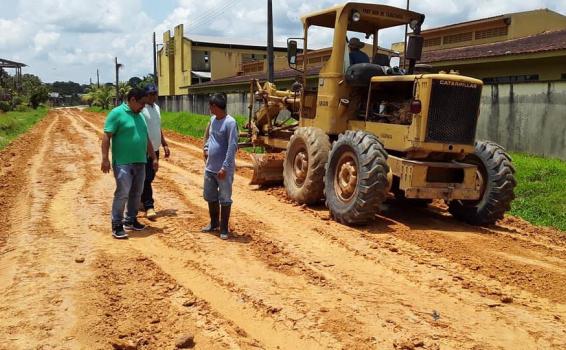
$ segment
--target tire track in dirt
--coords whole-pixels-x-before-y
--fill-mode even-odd
[[[266,258],[254,260],[246,259],[248,253],[226,246],[210,250],[211,239],[217,241],[213,236],[203,235],[199,232],[199,228],[193,226],[196,235],[193,239],[192,245],[201,240],[200,237],[205,237],[209,240],[208,244],[202,244],[192,250],[198,255],[188,261],[180,256],[185,252],[178,252],[161,246],[156,250],[161,253],[161,258],[175,256],[179,258],[159,264],[166,270],[171,268],[176,260],[180,260],[190,264],[191,269],[183,272],[180,268],[171,273],[177,279],[194,270],[200,271],[207,278],[225,288],[226,292],[221,289],[218,294],[226,293],[222,298],[218,298],[212,304],[231,318],[239,316],[235,309],[227,308],[221,300],[229,300],[230,294],[234,294],[263,314],[259,324],[254,322],[254,318],[240,319],[237,323],[245,330],[252,335],[256,334],[258,330],[263,333],[260,338],[263,343],[267,342],[268,348],[274,348],[278,346],[285,348],[293,347],[310,348],[322,347],[329,348],[336,348],[336,341],[321,334],[316,335],[317,341],[313,343],[302,341],[292,333],[300,333],[302,338],[312,338],[313,334],[295,331],[302,329],[305,307],[301,305],[293,305],[302,297],[298,293],[290,304],[283,308],[278,296],[280,290],[299,290],[302,284],[306,289],[310,288],[304,279],[304,275],[312,276],[311,283],[320,283],[315,273],[293,273],[297,277],[293,279],[287,278],[278,271],[270,272],[266,267]],[[236,287],[240,274],[245,280],[246,275],[255,275],[261,283],[247,279],[251,284],[246,286],[245,290]],[[222,266],[223,262],[232,269],[231,274],[237,276],[230,281],[225,281],[226,271],[218,271],[218,266]],[[245,262],[235,269],[232,261],[225,261],[225,256],[240,256]],[[201,278],[201,283],[205,286],[202,292],[209,298],[213,298],[209,291],[215,289]],[[262,290],[262,297],[267,295],[271,297],[259,299],[253,295]],[[274,282],[269,281],[278,281],[277,285],[271,286],[267,292],[262,285],[268,286]],[[192,202],[186,199],[184,202],[194,211]],[[260,248],[271,245],[268,241],[259,244]],[[269,328],[277,329],[277,335],[269,333]],[[174,203],[174,208],[180,208],[182,203]],[[286,260],[286,264],[296,265],[293,261]],[[271,319],[275,313],[278,324]],[[154,260],[160,259],[159,254],[154,254]],[[295,330],[291,333],[287,332],[286,327]],[[272,251],[279,248],[271,244]],[[256,257],[262,253],[255,251]],[[91,130],[95,130],[94,125],[91,125]],[[160,171],[159,179],[162,175],[163,170]],[[203,209],[199,208],[200,212],[204,214]],[[193,280],[199,277],[192,275]],[[268,263],[272,266],[276,261]],[[246,271],[238,271],[241,267]],[[355,318],[352,314],[351,323]],[[177,187],[178,194],[181,187]],[[235,307],[242,307],[238,303]],[[319,294],[314,291],[310,294]],[[153,242],[152,246],[158,244]],[[165,162],[161,162],[165,167]],[[346,333],[345,338],[349,337]]]
[[[532,323],[532,315],[521,310],[507,310],[500,312],[494,312],[487,306],[493,302],[486,300],[481,296],[460,292],[459,301],[451,300],[442,294],[434,293],[422,287],[412,285],[401,277],[396,275],[399,269],[384,270],[379,266],[364,266],[363,260],[366,258],[358,254],[358,259],[347,259],[347,251],[342,252],[336,247],[325,248],[326,244],[324,240],[313,242],[315,233],[306,228],[311,225],[300,218],[295,217],[287,210],[285,218],[280,219],[280,227],[286,227],[285,231],[278,230],[274,226],[269,232],[276,232],[275,237],[284,237],[289,240],[285,244],[293,244],[293,242],[300,242],[311,241],[312,246],[307,249],[307,253],[313,253],[316,249],[331,253],[312,258],[321,261],[330,262],[334,267],[335,271],[340,264],[346,265],[346,269],[336,278],[346,282],[350,290],[345,293],[352,293],[352,290],[356,290],[355,285],[360,282],[360,277],[377,275],[389,281],[390,284],[374,281],[370,278],[362,279],[362,287],[357,292],[359,297],[366,298],[371,295],[371,291],[376,290],[384,291],[387,300],[373,299],[368,304],[382,303],[381,307],[388,302],[396,304],[389,313],[395,321],[395,315],[411,312],[418,315],[417,319],[422,318],[428,326],[426,315],[430,315],[433,309],[438,308],[444,305],[458,304],[458,307],[452,310],[443,310],[442,314],[452,311],[453,315],[445,316],[450,324],[466,327],[467,319],[480,319],[494,327],[494,332],[489,340],[497,344],[498,336],[509,326],[517,326],[515,318],[527,320]],[[274,211],[266,210],[260,210],[255,205],[261,198],[249,198],[250,194],[246,193],[250,205],[246,207],[246,201],[241,198],[237,202],[247,213],[255,213],[254,217],[269,217],[271,222],[276,221]],[[432,294],[428,302],[418,306],[414,305],[412,300],[417,299],[418,294],[425,295]],[[538,319],[539,327],[546,328],[546,324],[555,322],[551,314]],[[461,330],[452,330],[454,334],[465,334],[476,327],[468,324],[469,329]],[[432,279],[431,284],[438,279],[434,276],[438,271],[429,272],[423,274]],[[395,253],[389,265],[393,265],[402,261]],[[405,289],[417,289],[417,294],[409,297]],[[500,323],[493,320],[506,314],[508,318]],[[320,229],[315,223],[313,231],[321,232],[326,229]],[[189,177],[195,177],[190,169],[186,171]],[[268,207],[266,200],[262,201],[262,208]],[[476,310],[476,305],[482,305],[484,310]],[[304,231],[304,234],[295,235],[289,233]],[[198,186],[197,177],[192,184]],[[296,225],[292,224],[295,220],[302,223]],[[398,304],[402,306],[400,310],[395,309]],[[497,322],[501,328],[495,331]],[[356,272],[347,270],[356,267]],[[479,339],[487,334],[478,334]],[[420,278],[421,282],[429,282],[424,279]],[[384,259],[383,255],[380,260],[383,264]],[[562,332],[558,332],[557,336],[562,336]],[[523,341],[528,341],[529,336],[526,337]],[[237,197],[238,190],[236,188],[235,192]],[[419,287],[425,290],[418,291]],[[405,323],[398,320],[399,324]],[[309,259],[308,254],[304,258]],[[440,288],[439,292],[445,292]],[[337,255],[341,259],[336,259]],[[182,167],[186,169],[187,165]],[[428,312],[423,310],[432,310]],[[493,316],[490,314],[498,314]],[[462,339],[455,341],[456,343]]]
[[[249,298],[236,292],[228,285],[223,285],[223,281],[210,271],[199,266],[198,257],[188,262],[184,257],[186,251],[180,251],[169,248],[151,237],[144,237],[143,244],[135,244],[134,238],[131,240],[135,247],[148,256],[178,281],[190,287],[197,297],[202,297],[216,310],[222,315],[228,315],[227,317],[232,320],[246,333],[259,339],[260,344],[264,344],[269,348],[275,348],[279,346],[285,348],[295,347],[306,348],[316,348],[321,346],[325,347],[335,341],[331,340],[322,344],[306,339],[302,339],[305,335],[298,337],[295,331],[289,331],[284,327],[275,323],[269,316],[257,315],[256,305],[252,304],[250,309],[246,304],[242,305],[242,301],[248,302]],[[96,189],[94,193],[100,193],[101,189]],[[214,259],[220,259],[222,255],[217,255]],[[177,203],[175,208],[183,208]],[[91,130],[96,131],[91,124]],[[185,265],[190,262],[190,266]]]
[[[68,155],[65,141],[58,136],[62,130],[60,111],[52,111],[45,119],[53,119],[42,133],[37,154],[27,164],[29,168],[28,184],[23,183],[20,189],[22,193],[16,200],[18,204],[10,211],[11,221],[9,246],[13,247],[16,258],[10,262],[15,272],[3,292],[3,304],[7,313],[1,320],[1,333],[9,335],[8,342],[11,346],[26,348],[38,344],[48,345],[58,344],[66,348],[74,347],[73,337],[69,337],[70,328],[74,322],[72,288],[80,276],[69,271],[56,270],[53,266],[59,264],[68,264],[67,256],[61,253],[61,246],[67,246],[73,250],[72,244],[64,244],[65,237],[61,237],[53,228],[45,215],[50,201],[61,186],[60,182],[51,184],[46,179],[54,176],[64,178],[59,162],[47,164],[46,159],[60,159]]]
[[[194,182],[196,182],[192,185],[197,186],[198,186],[197,182],[199,181],[197,180],[199,175],[198,176],[199,171],[195,169],[194,172],[189,165],[188,169],[190,170],[186,170],[172,169],[176,172],[182,174],[182,177],[190,178],[192,177]],[[348,233],[355,232],[358,230],[346,229],[339,229],[345,232],[343,233]],[[544,327],[544,322],[546,322],[544,319],[539,321],[539,328],[541,325],[541,323]],[[264,211],[260,213],[257,214],[263,214],[265,217],[267,213]],[[182,168],[187,168],[187,164],[182,164],[180,165],[184,167]],[[253,213],[253,208],[245,208],[248,209],[252,209],[252,210],[249,211]],[[330,224],[330,226],[334,226],[336,225]],[[320,229],[318,229],[318,231],[323,231]],[[350,250],[353,251],[355,251],[355,249]],[[512,325],[515,322],[511,322]],[[309,223],[309,227],[311,224],[312,223]],[[364,253],[362,253],[366,255],[368,254]],[[195,197],[195,201],[196,203],[196,199]],[[513,310],[513,311],[517,311],[517,310]],[[168,165],[165,166],[169,167]],[[279,236],[276,237],[280,237],[280,234]],[[255,215],[256,217],[258,216],[256,215]],[[478,299],[477,296],[476,299]],[[518,311],[522,311],[520,310],[518,310]],[[305,214],[300,214],[303,215]],[[331,227],[334,228],[336,227]],[[394,242],[397,243],[399,242]],[[465,294],[467,293],[462,293]],[[528,316],[530,315],[525,315]],[[281,207],[280,205],[279,207]],[[316,226],[315,228],[317,228]],[[315,229],[314,231],[316,231]],[[300,236],[299,238],[301,238]],[[366,258],[365,256],[364,258]],[[389,260],[388,258],[387,260]],[[393,272],[395,272],[394,270]],[[496,312],[495,314],[497,314]],[[523,316],[525,316],[524,314]],[[543,326],[542,328],[544,328]],[[190,158],[190,155],[189,156]],[[488,318],[489,320],[489,317]]]
[[[156,349],[173,347],[176,336],[190,330],[198,344],[197,348],[239,348],[239,343],[249,346],[255,343],[238,334],[239,329],[234,327],[211,312],[206,302],[196,299],[191,292],[179,285],[148,258],[132,250],[130,245],[117,244],[109,235],[107,227],[99,227],[100,215],[92,215],[99,211],[101,202],[96,199],[99,192],[92,191],[92,184],[110,178],[95,171],[98,166],[98,162],[87,156],[80,161],[82,186],[74,187],[75,193],[82,193],[88,200],[75,207],[68,201],[55,202],[53,206],[73,215],[90,228],[91,234],[95,235],[99,253],[92,258],[96,271],[95,278],[85,282],[82,288],[93,292],[96,297],[82,302],[83,310],[91,310],[83,314],[83,318],[90,321],[78,326],[78,334],[92,333],[95,339],[85,339],[82,343],[89,343],[88,348],[107,348],[109,339],[117,342],[137,344],[140,349],[147,348]],[[72,113],[68,115],[70,122],[83,137],[80,144],[74,145],[80,154],[89,155],[98,145],[97,140],[92,138],[92,133],[79,126]],[[59,229],[65,229],[65,222],[54,222]]]

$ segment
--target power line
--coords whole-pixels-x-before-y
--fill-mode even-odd
[[[231,0],[233,1],[229,1],[222,6],[214,9],[206,13],[202,14],[191,21],[187,27],[187,29],[194,29],[199,26],[207,23],[212,18],[218,16],[241,1],[235,0]]]
[[[235,0],[231,0],[218,7],[214,8],[207,12],[203,13],[197,17],[194,18],[192,22],[195,25],[198,24],[202,23],[205,21],[210,19],[210,17],[218,16],[219,15],[226,10],[235,5],[235,4],[240,1]],[[191,27],[193,24],[190,24]]]

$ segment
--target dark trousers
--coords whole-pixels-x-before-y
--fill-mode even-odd
[[[147,211],[149,208],[153,209],[154,207],[153,191],[152,187],[152,183],[155,178],[156,173],[153,168],[153,164],[151,158],[148,157],[146,165],[145,174],[145,178],[143,190],[141,197],[141,201],[143,205],[143,209]],[[159,159],[159,153],[157,150],[156,155]]]

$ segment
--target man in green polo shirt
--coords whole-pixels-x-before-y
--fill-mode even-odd
[[[156,172],[159,165],[151,144],[148,140],[148,133],[145,121],[141,111],[145,105],[145,90],[134,87],[127,95],[127,102],[113,109],[107,116],[104,127],[104,134],[102,142],[102,159],[101,170],[105,173],[109,173],[111,166],[116,182],[116,187],[112,207],[112,235],[119,240],[129,238],[123,228],[131,230],[141,230],[146,227],[137,220],[137,214],[145,178],[145,167],[148,154],[153,162],[153,167]],[[112,167],[108,156],[111,143]],[[126,206],[126,217],[123,222],[123,214]]]

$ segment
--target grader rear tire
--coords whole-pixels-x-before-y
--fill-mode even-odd
[[[330,211],[332,217],[338,222],[349,225],[358,225],[365,224],[374,219],[375,215],[379,210],[381,203],[385,201],[388,187],[387,175],[389,171],[387,163],[387,153],[375,135],[361,131],[347,131],[343,134],[339,135],[338,139],[333,145],[328,163],[326,168],[325,187],[326,204]]]
[[[283,172],[284,184],[287,194],[291,199],[301,204],[313,204],[318,202],[322,199],[324,190],[324,182],[325,166],[327,162],[330,149],[330,144],[328,135],[319,128],[311,127],[300,127],[295,131],[288,144],[285,159],[283,164],[284,168]]]
[[[503,218],[505,212],[510,210],[511,203],[514,198],[514,188],[516,185],[516,181],[514,177],[515,170],[512,164],[512,160],[502,147],[495,143],[486,141],[477,141],[475,145],[475,153],[467,156],[463,162],[476,165],[478,166],[478,177],[483,180],[482,193],[480,199],[476,201],[472,201],[456,200],[449,203],[449,212],[458,219],[473,225],[484,225],[493,224],[498,220]]]

